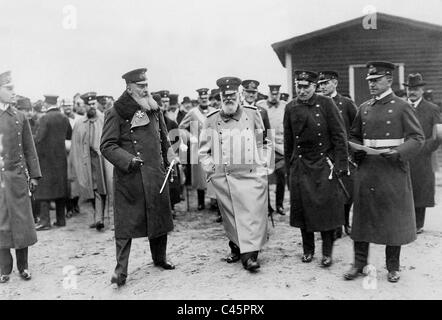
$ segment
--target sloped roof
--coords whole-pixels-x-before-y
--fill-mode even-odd
[[[322,29],[298,36],[282,41],[274,43],[271,46],[276,53],[283,66],[285,67],[285,52],[288,48],[307,40],[312,40],[313,38],[322,36],[334,32],[356,26],[360,26],[362,20],[366,16],[362,16],[357,18],[328,27]],[[377,21],[386,21],[398,24],[402,24],[416,28],[436,32],[442,32],[442,26],[424,22],[401,17],[378,12],[377,15]]]

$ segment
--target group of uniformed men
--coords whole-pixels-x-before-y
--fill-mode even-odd
[[[181,200],[182,189],[172,181],[185,173],[177,166],[184,158],[191,166],[192,183],[197,190],[199,211],[204,209],[205,191],[217,207],[227,235],[231,254],[225,259],[230,264],[240,260],[247,271],[256,272],[260,267],[258,256],[267,239],[268,215],[274,211],[269,202],[269,176],[276,181],[276,212],[284,214],[283,202],[286,183],[290,192],[290,225],[301,229],[303,248],[302,262],[311,263],[315,253],[314,232],[322,232],[322,267],[331,267],[333,243],[342,233],[342,225],[354,242],[354,264],[343,276],[350,281],[362,274],[367,263],[369,243],[386,244],[386,258],[389,282],[397,282],[400,277],[400,246],[414,241],[423,228],[426,207],[434,206],[435,177],[431,164],[431,155],[439,144],[433,133],[435,125],[440,122],[438,107],[422,99],[424,83],[421,74],[410,74],[406,84],[409,102],[399,99],[392,91],[394,63],[378,61],[367,63],[368,72],[366,78],[372,98],[357,108],[351,99],[344,97],[337,92],[339,74],[334,71],[314,72],[300,69],[294,72],[296,97],[288,103],[282,100],[278,85],[271,85],[268,98],[257,103],[259,81],[226,76],[217,80],[218,90],[198,89],[198,106],[191,108],[190,98],[183,99],[182,108],[178,104],[178,96],[163,90],[153,94],[149,92],[145,68],[133,70],[123,75],[127,88],[103,117],[95,108],[88,108],[85,117],[75,122],[73,134],[67,120],[52,121],[58,128],[62,140],[71,139],[70,153],[77,154],[80,161],[72,159],[74,171],[85,175],[76,177],[86,198],[103,212],[109,184],[105,177],[107,160],[113,167],[114,219],[117,263],[111,282],[118,286],[125,285],[132,238],[148,237],[154,265],[170,270],[176,268],[166,257],[167,235],[173,228],[172,207]],[[38,179],[58,166],[67,166],[63,160],[43,168],[46,151],[36,152],[28,120],[14,106],[14,91],[9,72],[0,75],[1,164],[0,215],[0,282],[7,282],[12,269],[11,247],[16,249],[18,269],[23,279],[30,279],[27,263],[27,247],[35,243],[36,237],[28,191],[39,190]],[[49,201],[62,198],[51,195],[41,197],[41,221],[48,221]],[[38,129],[35,144],[44,143],[45,133]],[[45,122],[61,116],[48,109]],[[57,224],[64,224],[63,220],[56,200]],[[84,97],[86,102],[97,99],[93,93]],[[350,209],[353,204],[353,215],[350,227]],[[243,100],[240,94],[239,87],[243,86]],[[64,191],[66,184],[56,187]]]

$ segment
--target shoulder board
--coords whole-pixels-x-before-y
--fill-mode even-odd
[[[220,109],[217,109],[213,111],[208,114],[207,117],[208,118],[217,113],[220,112]]]
[[[248,108],[253,110],[257,110],[258,109],[257,106],[244,105],[245,108]]]

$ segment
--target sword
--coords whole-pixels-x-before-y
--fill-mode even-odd
[[[348,192],[343,183],[341,178],[339,178],[334,170],[334,165],[331,161],[329,157],[326,157],[326,160],[330,168],[330,174],[328,178],[330,180],[332,180],[333,176],[333,174],[335,174],[336,178],[347,199],[350,199],[350,196]]]
[[[159,193],[161,194],[163,191],[169,176],[172,170],[175,163],[175,159],[173,159],[169,166],[168,170],[163,183]],[[173,181],[173,175],[172,177],[172,183]]]

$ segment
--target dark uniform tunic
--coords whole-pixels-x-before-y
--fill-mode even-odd
[[[166,174],[166,169],[168,165],[167,152],[170,146],[167,130],[162,113],[158,111],[142,113],[138,104],[126,91],[106,113],[101,142],[100,150],[103,156],[114,165],[114,211],[115,237],[125,239],[143,237],[156,238],[166,234],[173,229],[173,223],[169,199],[169,190],[167,185],[161,194],[159,193]],[[131,160],[138,155],[144,161],[144,165],[138,170],[130,172],[129,167]],[[137,118],[136,114],[142,116],[141,121],[132,122]]]
[[[415,109],[415,113],[423,129],[425,137],[425,143],[418,155],[410,160],[410,165],[411,179],[413,188],[414,204],[416,208],[429,207],[434,207],[435,203],[434,199],[435,193],[435,176],[432,165],[432,153],[437,150],[439,143],[432,137],[434,124],[440,123],[440,111],[438,106],[423,99],[422,100]]]
[[[424,142],[422,129],[410,105],[392,93],[378,100],[372,99],[363,103],[360,107],[351,129],[350,141],[374,148],[394,148],[399,152],[401,160],[396,162],[385,158],[379,155],[367,155],[358,167],[355,178],[353,219],[351,237],[354,241],[398,246],[412,242],[416,239],[416,230],[413,197],[408,160],[417,154]]]
[[[34,220],[32,214],[28,183],[28,178],[40,178],[41,175],[39,163],[29,123],[25,116],[14,108],[10,107],[4,111],[0,110],[0,173],[1,177],[0,182],[0,249],[7,249],[11,248],[20,249],[30,246],[37,242],[37,237],[35,229]]]
[[[304,229],[308,232],[332,230],[344,224],[344,196],[334,175],[329,181],[330,169],[325,157],[330,157],[335,164],[335,170],[347,170],[348,166],[347,142],[344,124],[338,109],[331,98],[321,96],[314,94],[308,101],[304,102],[298,99],[293,100],[286,106],[284,118],[284,137],[285,159],[287,170],[290,174],[290,190],[291,202],[290,225]]]

